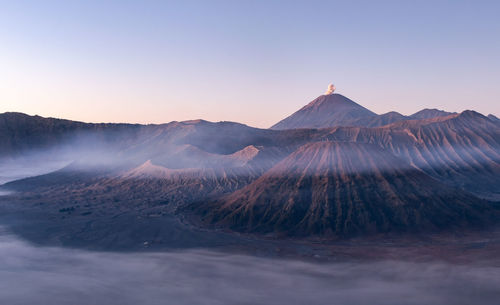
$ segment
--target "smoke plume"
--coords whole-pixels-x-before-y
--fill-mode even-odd
[[[325,95],[333,94],[336,88],[335,87],[333,84],[329,84],[326,93],[325,91]]]

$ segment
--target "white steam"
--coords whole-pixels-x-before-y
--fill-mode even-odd
[[[335,88],[334,84],[329,84],[326,93],[325,91],[325,95],[333,94],[336,88]]]

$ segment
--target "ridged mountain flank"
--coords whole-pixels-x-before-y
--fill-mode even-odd
[[[468,191],[485,198],[500,200],[500,137],[500,127],[485,116],[473,111],[464,111],[464,112],[443,117],[437,117],[430,119],[405,121],[378,128],[337,128],[326,137],[331,141],[348,141],[375,144],[388,150],[395,155],[423,171],[430,176],[448,185]]]
[[[486,211],[490,209],[488,203],[464,192],[448,187],[385,150],[371,144],[326,141],[306,144],[302,146],[255,181],[243,188],[216,201],[192,206],[202,217],[205,222],[243,232],[274,233],[296,236],[347,236],[366,233],[433,230],[482,223]]]

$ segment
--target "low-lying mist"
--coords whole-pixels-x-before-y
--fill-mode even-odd
[[[9,235],[0,234],[0,304],[7,304],[228,304],[399,304],[497,304],[500,297],[500,267],[468,266],[437,262],[417,263],[397,261],[363,262],[316,263],[293,260],[263,258],[248,256],[224,254],[201,249],[194,251],[151,253],[133,253],[123,254],[85,251],[68,249],[35,247]]]
[[[33,155],[11,160],[0,160],[0,185],[12,181],[29,177],[46,174],[62,168],[69,164],[71,159],[63,158],[50,158],[44,155]]]

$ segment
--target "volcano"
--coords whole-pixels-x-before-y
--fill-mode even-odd
[[[448,112],[436,109],[424,109],[409,116],[406,116],[394,111],[378,115],[344,96],[339,94],[326,94],[317,98],[296,112],[271,127],[271,129],[279,130],[303,128],[313,128],[348,127],[379,127],[402,121],[430,119],[449,116],[457,113]],[[490,119],[494,120],[493,115]]]
[[[195,207],[197,211],[202,214],[204,221],[239,231],[265,233],[283,233],[294,236],[321,235],[350,236],[354,234],[399,231],[409,231],[434,230],[447,227],[481,224],[484,220],[482,216],[490,208],[488,203],[469,194],[449,187],[432,178],[408,163],[375,145],[346,142],[335,142],[323,141],[302,146],[254,182],[243,188],[214,202]]]
[[[320,128],[336,126],[349,126],[355,121],[364,118],[376,117],[377,115],[371,111],[365,108],[346,97],[339,94],[329,94],[327,95],[322,95],[311,102],[290,116],[271,127],[271,129],[284,129],[307,128]]]
[[[100,233],[85,225],[90,220],[117,224],[105,234],[121,242],[122,227],[129,225],[130,219],[147,219],[169,215],[197,225],[223,227],[236,231],[312,238],[330,236],[336,238],[390,232],[400,233],[463,229],[486,225],[498,218],[500,194],[500,126],[494,116],[487,117],[473,111],[452,114],[430,109],[409,117],[395,112],[378,115],[339,94],[333,93],[319,97],[271,129],[260,129],[233,122],[212,122],[196,120],[153,125],[113,124],[94,124],[13,113],[0,114],[0,137],[3,141],[0,150],[0,172],[10,174],[8,164],[26,164],[59,161],[69,165],[53,172],[10,182],[0,187],[17,198],[15,208],[49,221],[57,220],[61,229],[49,234],[50,239],[64,235],[71,241],[74,236],[64,231],[65,225],[85,226],[74,229],[89,238]],[[124,214],[128,215],[125,222],[109,220]]]

